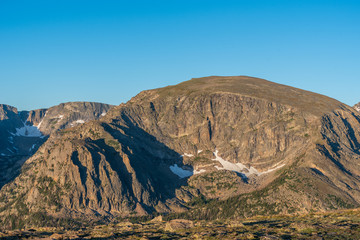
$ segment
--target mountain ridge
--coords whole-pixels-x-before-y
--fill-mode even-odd
[[[258,97],[256,98],[265,99],[282,104],[287,104],[291,103],[297,107],[301,107],[304,105],[309,108],[319,107],[315,110],[319,110],[322,105],[327,109],[333,109],[343,104],[337,100],[324,95],[281,84],[276,83],[263,79],[245,76],[208,76],[210,77],[198,78],[194,78],[179,84],[145,91],[157,91],[161,96],[161,93],[169,93],[179,91],[180,93],[188,92],[212,92],[210,93],[221,92],[236,93],[245,96]],[[306,99],[310,97],[314,98],[310,102]],[[290,90],[292,94],[283,93]],[[268,92],[269,89],[273,91]],[[314,110],[313,113],[317,113]]]
[[[272,214],[301,213],[316,210],[324,211],[334,208],[346,208],[360,206],[360,170],[356,160],[360,158],[360,116],[354,109],[329,97],[258,79],[246,77],[211,77],[198,79],[159,89],[143,91],[126,103],[112,108],[100,119],[53,133],[47,141],[26,163],[20,176],[0,190],[0,216],[4,217],[2,224],[8,227],[14,219],[15,224],[35,224],[34,215],[51,216],[55,219],[77,218],[91,220],[157,213],[181,214],[185,217],[211,219],[230,217],[235,218],[260,214]],[[24,205],[19,206],[19,198]],[[288,91],[296,94],[289,96]],[[300,96],[305,98],[295,101]],[[22,213],[24,217],[17,218]],[[277,96],[278,101],[272,100]]]
[[[91,119],[100,118],[102,113],[107,112],[111,105],[88,102],[69,102],[55,106],[48,109],[40,109],[28,111],[18,111],[17,108],[5,104],[0,105],[0,133],[0,153],[1,161],[0,168],[3,173],[0,179],[0,187],[11,179],[18,173],[21,166],[27,158],[34,154],[38,147],[43,144],[50,134],[61,129],[71,127],[71,124],[76,125],[81,123],[76,121],[81,119],[82,123]],[[73,108],[81,108],[83,113],[76,113]]]

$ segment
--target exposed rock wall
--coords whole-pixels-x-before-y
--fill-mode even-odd
[[[31,220],[31,213],[44,212],[55,217],[86,217],[87,221],[105,217],[120,217],[158,212],[180,212],[190,208],[193,217],[237,217],[261,214],[302,212],[359,206],[359,180],[360,116],[351,108],[328,97],[258,79],[243,77],[212,77],[201,79],[196,79],[174,86],[142,92],[127,103],[113,108],[101,119],[53,133],[46,143],[25,163],[22,174],[0,191],[0,216],[15,216],[24,212]],[[53,118],[59,119],[59,112],[55,111],[47,122],[43,121],[40,127],[48,130]],[[205,197],[211,202],[204,207],[196,208],[195,200]],[[187,178],[177,174],[180,170],[193,176]],[[39,118],[35,113],[31,121],[38,122]],[[25,205],[17,208],[19,198]],[[63,126],[60,118],[54,125]],[[75,119],[72,114],[66,119]],[[78,108],[71,107],[73,113]]]

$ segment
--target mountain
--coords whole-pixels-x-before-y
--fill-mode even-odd
[[[354,105],[354,109],[359,112],[360,112],[360,103],[356,103],[358,104]]]
[[[334,99],[318,94],[256,78],[242,77],[210,77],[194,79],[177,85],[142,92],[125,104],[111,108],[104,117],[74,127],[52,133],[48,139],[24,165],[19,176],[0,190],[0,225],[5,227],[40,225],[63,224],[76,221],[96,221],[158,213],[168,213],[194,219],[236,218],[257,215],[299,213],[358,207],[360,202],[360,114],[352,108]]]
[[[42,109],[27,111],[19,111],[14,107],[2,104],[0,104],[0,170],[3,174],[0,177],[0,188],[7,182],[19,173],[20,168],[26,159],[27,159],[43,144],[50,134],[59,130],[75,126],[91,120],[94,120],[104,116],[111,106],[107,104],[87,102],[68,102],[46,109]]]

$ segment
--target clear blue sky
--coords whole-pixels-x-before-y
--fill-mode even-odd
[[[38,0],[28,1],[0,0],[0,103],[10,104],[24,110],[49,107],[66,101],[92,101],[119,104],[128,100],[140,91],[175,84],[192,78],[213,75],[248,75],[325,94],[351,105],[360,101],[360,1],[306,0],[239,0],[235,1],[189,0],[140,1],[132,0],[123,1],[61,0]]]

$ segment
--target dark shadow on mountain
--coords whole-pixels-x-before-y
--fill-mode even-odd
[[[13,135],[10,134],[16,130],[14,129],[22,124],[22,123],[20,119],[15,113],[11,113],[11,118],[2,120],[0,122],[0,152],[1,152],[6,149],[6,148],[11,147],[9,143],[9,137]]]
[[[341,170],[351,176],[352,176],[352,173],[348,170],[337,160],[333,157],[324,145],[318,144],[317,145],[317,149],[329,159]]]
[[[321,176],[325,176],[321,171],[315,168],[310,168],[310,170],[311,170],[316,174]]]
[[[101,150],[106,157],[106,161],[110,164],[112,170],[116,171],[124,187],[122,194],[126,194],[131,197],[134,203],[139,203],[148,213],[155,212],[154,206],[160,201],[163,202],[176,196],[175,191],[182,186],[187,184],[187,178],[180,178],[172,172],[169,167],[175,164],[183,168],[182,159],[179,154],[133,123],[126,115],[122,115],[122,120],[114,120],[112,124],[102,123],[103,128],[117,141],[100,139],[98,140],[91,140],[85,145],[92,155],[96,174],[98,177],[100,159],[102,158],[99,153]],[[192,166],[185,166],[191,171],[193,171]],[[134,184],[136,184],[136,194],[134,191]],[[120,154],[121,152],[125,155]]]
[[[78,151],[74,151],[71,156],[71,159],[74,164],[78,167],[81,181],[83,186],[85,187],[85,192],[86,190],[86,182],[85,184],[87,177],[87,171],[86,167],[82,165],[79,159],[79,156]]]
[[[235,174],[242,179],[243,182],[247,184],[249,179],[248,178],[244,173],[241,173],[234,171]]]
[[[340,152],[341,148],[339,142],[335,141],[334,141],[329,137],[330,135],[326,133],[322,132],[322,136],[327,142],[327,143],[331,148],[332,152],[333,152],[338,156],[336,157],[340,157],[339,150]],[[339,138],[337,131],[335,130],[331,120],[329,116],[324,116],[322,119],[322,124],[328,128],[327,130],[329,131],[335,136]]]
[[[4,185],[14,180],[21,172],[21,170],[26,160],[30,158],[45,141],[46,141],[47,137],[39,138],[41,137],[31,137],[19,136],[15,135],[16,129],[24,126],[24,122],[26,119],[23,112],[20,112],[20,114],[16,114],[12,112],[8,114],[9,119],[5,119],[0,122],[0,187],[0,191]],[[25,125],[32,126],[32,124],[27,121]]]
[[[351,146],[352,150],[358,154],[359,154],[360,145],[357,138],[355,134],[355,132],[351,125],[348,121],[347,119],[341,118],[343,123],[346,127],[346,129],[347,137]]]

